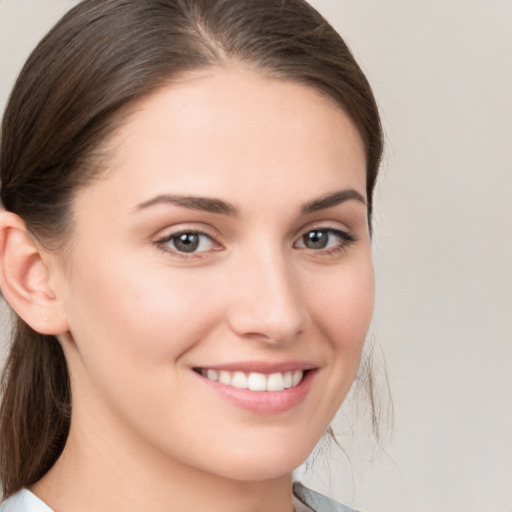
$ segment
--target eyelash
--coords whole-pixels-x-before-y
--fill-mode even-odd
[[[358,240],[352,233],[338,229],[319,226],[308,229],[294,244],[294,248],[298,246],[296,245],[301,242],[305,244],[305,240],[308,235],[315,233],[327,233],[331,239],[333,235],[341,240],[332,247],[327,247],[316,249],[312,249],[305,246],[298,248],[308,250],[314,254],[319,253],[318,255],[327,256],[334,256],[344,251],[352,244]]]
[[[222,250],[222,246],[210,235],[201,231],[192,229],[184,230],[170,234],[155,241],[155,245],[165,252],[179,258],[189,259],[194,258],[204,258],[205,253]],[[328,227],[314,227],[309,229],[305,232],[294,242],[293,247],[303,250],[307,250],[314,254],[332,256],[336,255],[345,250],[358,239],[350,232]],[[214,247],[213,249],[196,252],[196,250],[188,252],[178,250],[174,243],[182,236],[193,236],[202,238],[206,237]],[[318,233],[327,233],[330,237],[335,236],[339,238],[340,242],[333,247],[313,249],[305,246],[305,237],[315,232]],[[172,242],[175,247],[174,249],[168,245]],[[304,243],[302,247],[296,245],[301,242]],[[201,240],[197,241],[200,247]]]
[[[212,251],[218,251],[222,249],[222,246],[216,242],[214,238],[208,234],[194,229],[187,230],[182,230],[178,232],[167,235],[155,241],[155,243],[161,250],[174,256],[180,258],[188,259],[193,258],[199,258],[204,257],[204,253]],[[210,240],[210,243],[216,247],[207,251],[192,252],[180,251],[176,248],[172,248],[168,245],[172,242],[175,241],[184,236],[195,236],[201,238],[206,238]],[[198,244],[201,244],[201,240],[199,240]]]

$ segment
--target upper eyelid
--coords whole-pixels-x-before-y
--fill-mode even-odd
[[[213,241],[217,243],[214,237],[207,233],[201,231],[195,230],[181,230],[183,231],[178,231],[169,233],[169,234],[159,237],[158,236],[156,241],[157,243],[164,242],[168,241],[174,238],[184,234],[194,234],[202,236],[205,236],[209,238]]]
[[[168,255],[183,261],[200,261],[207,257],[209,252],[216,252],[223,249],[224,245],[220,244],[216,239],[207,233],[199,230],[187,229],[170,232],[166,235],[159,237],[152,244]],[[183,234],[189,234],[192,233],[209,238],[214,248],[212,249],[201,251],[186,252],[180,251],[176,248],[171,247],[169,243],[176,237],[178,237]]]
[[[203,227],[194,227],[186,225],[182,227],[169,227],[161,229],[152,237],[158,242],[160,240],[166,240],[178,235],[189,233],[194,233],[207,236],[213,240],[217,243],[221,243],[217,240],[221,237],[216,230],[210,229]]]
[[[186,233],[197,233],[209,237],[217,244],[222,246],[226,244],[222,239],[224,238],[218,230],[208,226],[203,225],[195,227],[193,221],[189,227],[186,223],[173,227],[169,227],[162,229],[152,237],[156,243],[167,241],[173,237]],[[339,232],[346,233],[355,239],[358,238],[352,229],[345,224],[339,221],[319,221],[306,224],[295,230],[293,235],[291,235],[291,242],[294,243],[310,231],[319,230],[326,230],[334,232]]]
[[[294,238],[296,240],[303,236],[307,233],[311,231],[318,230],[326,230],[342,232],[349,234],[355,237],[355,234],[353,230],[343,222],[332,220],[327,220],[323,221],[320,221],[308,223],[302,226],[297,230],[295,231]]]
[[[352,241],[357,241],[358,237],[350,230],[331,227],[318,226],[318,227],[309,228],[301,233],[303,234],[296,238],[294,243],[295,243],[302,239],[307,233],[314,231],[326,231],[340,236],[340,234],[345,236],[342,236],[347,242]]]
[[[217,237],[214,236],[202,229],[184,227],[180,229],[162,230],[163,234],[154,236],[152,244],[165,252],[176,257],[183,259],[196,259],[204,258],[211,250],[186,253],[171,247],[170,242],[177,237],[184,234],[191,234],[191,233],[207,237],[215,248],[214,251],[218,251],[224,249],[224,244],[219,242]]]

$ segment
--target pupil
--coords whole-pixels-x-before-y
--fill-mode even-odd
[[[192,233],[185,233],[180,235],[175,239],[174,244],[177,250],[184,252],[194,252],[198,248],[199,244],[199,235]]]
[[[312,231],[308,233],[304,236],[304,242],[306,246],[311,249],[321,249],[327,247],[328,237],[327,232],[325,231],[315,230],[317,231]]]

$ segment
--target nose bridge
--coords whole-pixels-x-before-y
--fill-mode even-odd
[[[296,279],[291,263],[278,247],[272,248],[268,247],[244,255],[238,263],[234,284],[235,292],[230,321],[233,329],[240,335],[257,335],[271,342],[281,342],[291,339],[302,330],[305,319],[305,312],[300,295],[299,284]]]

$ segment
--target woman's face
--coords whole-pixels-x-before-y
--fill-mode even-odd
[[[254,480],[288,474],[308,456],[344,399],[355,376],[373,307],[373,279],[366,205],[365,159],[362,141],[352,122],[332,102],[311,88],[291,82],[268,79],[252,72],[211,70],[168,86],[141,102],[112,141],[106,175],[79,192],[74,205],[75,235],[58,285],[70,332],[61,336],[73,381],[73,430],[104,451],[158,459],[174,467],[189,467],[230,478]]]

